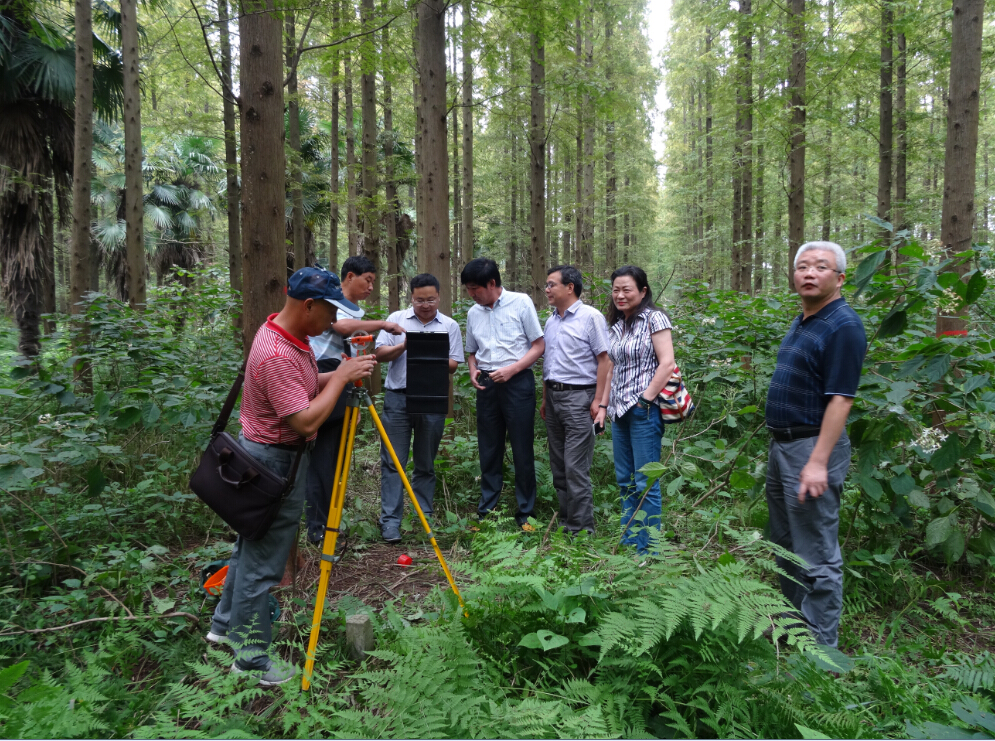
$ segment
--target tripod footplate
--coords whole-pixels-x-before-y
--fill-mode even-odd
[[[340,559],[340,557],[333,554],[321,554],[320,560],[328,562],[333,564],[338,562]]]

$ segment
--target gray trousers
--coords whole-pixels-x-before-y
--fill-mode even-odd
[[[798,481],[802,469],[808,461],[818,438],[814,437],[788,442],[770,441],[766,488],[771,540],[804,559],[809,567],[803,569],[778,557],[777,563],[794,580],[779,576],[782,592],[812,627],[817,642],[834,647],[838,644],[838,626],[842,609],[843,563],[838,539],[840,500],[844,482],[851,461],[851,446],[845,431],[831,453],[828,465],[828,489],[816,499],[807,496],[803,503],[798,500]]]
[[[574,533],[584,530],[594,533],[593,498],[590,470],[592,464],[595,438],[590,411],[590,407],[594,399],[595,389],[555,391],[547,386],[545,411],[551,473],[559,504],[558,524],[565,530]]]
[[[302,457],[294,485],[284,500],[275,520],[266,535],[259,540],[251,541],[238,537],[234,545],[222,594],[212,618],[211,632],[228,637],[235,651],[236,663],[244,670],[267,670],[271,662],[267,653],[272,637],[268,599],[269,589],[281,581],[294,538],[299,526],[305,499],[310,450],[306,450]],[[286,477],[297,452],[250,441],[240,435],[239,441],[250,454],[278,475]]]
[[[445,414],[408,415],[406,409],[407,395],[385,389],[382,421],[388,437],[402,467],[406,467],[413,437],[414,471],[411,481],[412,488],[426,517],[432,516],[436,480],[434,462],[444,430]],[[402,519],[406,494],[401,479],[385,446],[381,445],[381,511],[380,524],[384,532],[398,530]]]

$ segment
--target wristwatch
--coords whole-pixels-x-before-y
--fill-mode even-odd
[[[640,396],[637,401],[637,405],[642,409],[647,410],[649,409],[652,403],[651,401],[645,399],[644,397]]]

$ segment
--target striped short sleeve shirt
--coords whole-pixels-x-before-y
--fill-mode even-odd
[[[630,326],[623,319],[615,323],[609,330],[608,355],[614,365],[608,412],[610,418],[615,421],[632,408],[650,383],[659,366],[651,335],[673,328],[668,316],[660,310],[648,307],[634,317]]]
[[[248,359],[241,406],[240,419],[244,436],[251,441],[266,444],[298,444],[302,438],[286,421],[286,417],[309,407],[318,392],[318,368],[310,345],[295,338],[273,322],[277,314],[272,314],[256,333]]]

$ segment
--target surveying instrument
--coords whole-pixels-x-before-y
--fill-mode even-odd
[[[370,397],[361,380],[357,380],[354,385],[346,389],[347,397],[342,436],[338,452],[328,517],[323,541],[320,568],[320,577],[302,682],[302,690],[309,690],[312,676],[324,605],[342,518],[345,495],[361,408],[366,408],[375,424],[381,441],[391,458],[411,502],[429,539],[444,573],[461,607],[465,608],[461,595],[408,479]],[[348,339],[358,356],[365,354],[366,348],[374,339],[371,335],[358,335]]]

